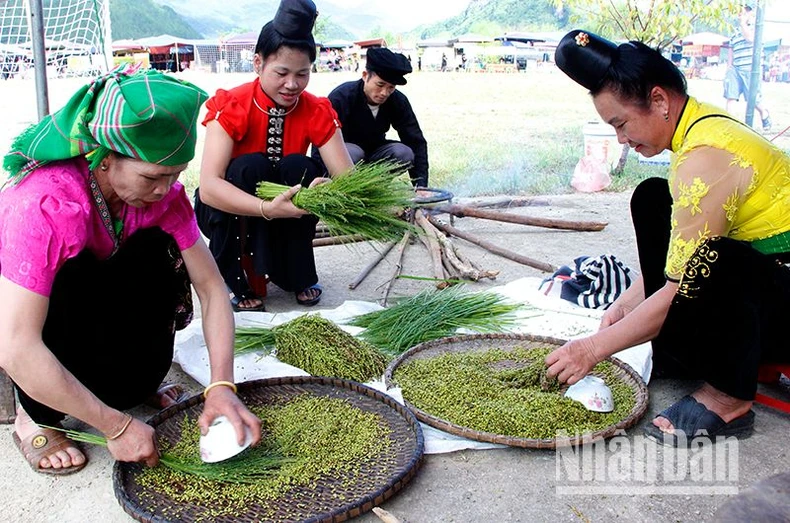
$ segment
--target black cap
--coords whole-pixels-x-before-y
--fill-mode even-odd
[[[274,30],[286,39],[299,41],[302,40],[313,41],[312,31],[317,15],[317,10],[313,1],[309,0],[282,0],[272,22]]]
[[[367,56],[366,69],[376,74],[383,80],[394,85],[405,85],[407,82],[404,75],[412,72],[412,68],[408,59],[402,54],[393,52],[386,48],[372,48],[367,51]]]
[[[618,47],[615,43],[589,32],[577,29],[568,33],[562,38],[555,51],[555,65],[573,80],[592,92],[600,86],[610,67],[619,54]]]

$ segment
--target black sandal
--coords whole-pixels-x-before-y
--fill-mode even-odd
[[[231,304],[234,312],[265,312],[265,305],[263,302],[262,298],[255,295],[243,295],[239,297],[235,296],[231,299]],[[253,307],[244,307],[239,305],[246,300],[261,300],[261,304],[257,306]]]
[[[320,302],[323,289],[320,284],[315,284],[295,294],[297,303],[303,306],[313,306]],[[319,292],[314,298],[301,300],[298,295],[302,293],[309,290],[315,290]]]
[[[690,447],[694,439],[704,437],[716,442],[717,436],[728,437],[747,438],[753,433],[755,415],[752,410],[728,423],[724,421],[721,417],[691,396],[687,395],[657,415],[669,420],[674,428],[674,433],[665,432],[651,422],[644,429],[645,434],[663,445],[677,447],[683,444]]]

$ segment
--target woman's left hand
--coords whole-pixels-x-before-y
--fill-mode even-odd
[[[568,341],[561,347],[553,351],[546,357],[545,362],[549,368],[547,374],[551,377],[556,376],[561,383],[567,383],[571,385],[577,382],[587,375],[599,361],[596,357],[594,344],[590,337]]]
[[[246,439],[246,427],[252,435],[252,445],[256,445],[260,441],[261,433],[261,420],[246,408],[239,398],[229,387],[216,387],[211,390],[206,398],[203,411],[198,421],[201,432],[204,436],[208,431],[209,424],[217,417],[224,415],[235,428],[239,445],[243,444]]]

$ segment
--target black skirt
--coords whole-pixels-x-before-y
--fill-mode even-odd
[[[713,237],[701,243],[689,261],[660,333],[653,341],[654,357],[654,374],[658,377],[683,377],[703,380],[722,392],[739,399],[752,400],[756,392],[758,369],[762,363],[790,363],[790,350],[784,325],[790,315],[790,269],[785,265],[787,254],[767,255],[754,249],[749,243],[722,237]],[[666,180],[653,178],[641,183],[634,192],[631,205],[646,296],[655,293],[665,283],[664,268],[669,244],[672,200]]]
[[[171,366],[175,331],[186,326],[192,318],[191,283],[179,249],[174,239],[159,228],[139,230],[127,239],[112,257],[106,260],[99,260],[87,250],[66,262],[57,275],[51,293],[49,307],[42,335],[44,343],[66,369],[101,400],[110,406],[122,410],[139,405],[155,393]],[[50,425],[62,419],[64,415],[34,400],[17,387],[20,404],[36,423]]]

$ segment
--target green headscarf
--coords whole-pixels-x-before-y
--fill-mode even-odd
[[[11,181],[18,182],[35,169],[49,162],[86,155],[93,170],[111,151],[151,163],[168,166],[184,164],[194,159],[197,121],[200,108],[208,97],[204,91],[192,84],[155,71],[136,72],[122,66],[84,86],[61,109],[28,128],[14,139],[11,149],[4,159],[3,168],[11,174]]]

